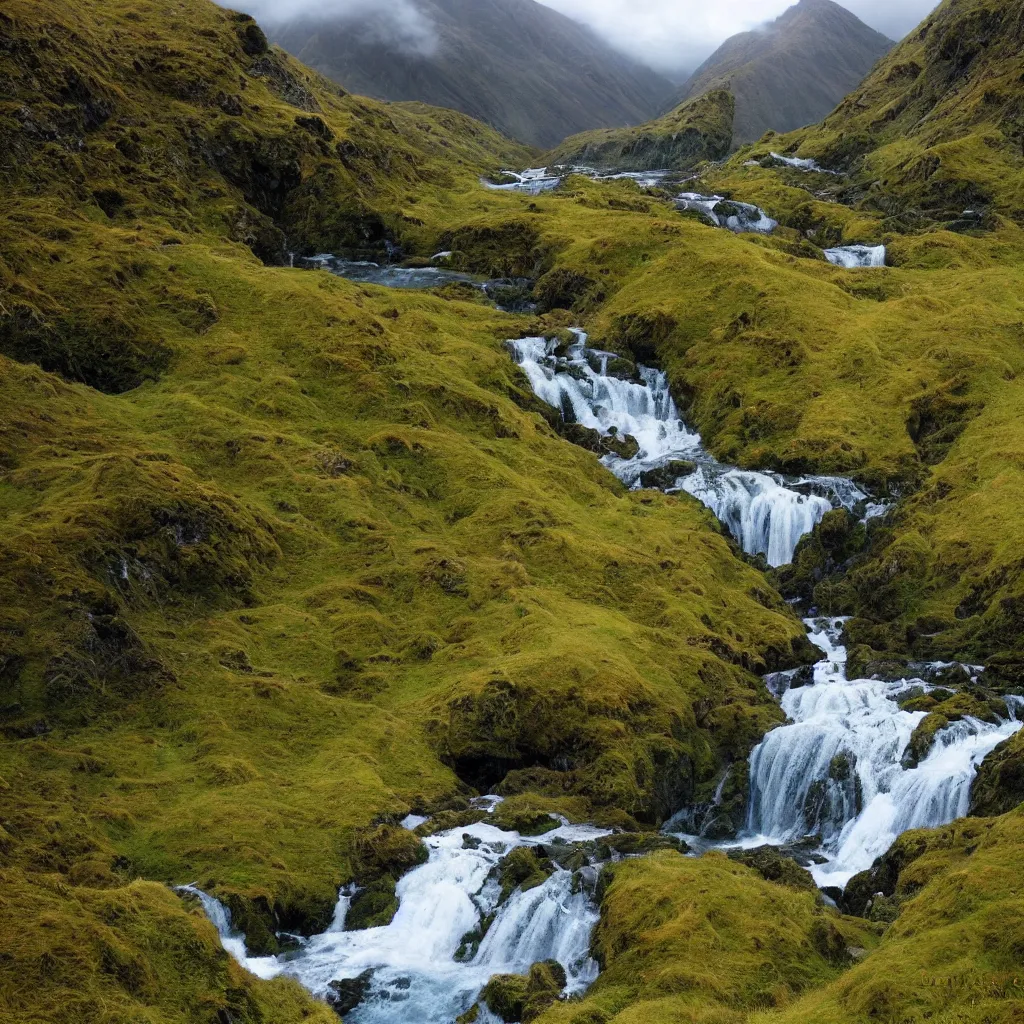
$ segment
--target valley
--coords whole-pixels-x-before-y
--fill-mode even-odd
[[[1010,3],[947,0],[821,124],[732,148],[733,94],[710,95],[646,126],[588,132],[543,155],[454,110],[356,97],[270,44],[255,20],[206,2],[11,0],[0,13],[0,173],[5,187],[0,238],[0,595],[0,1020],[55,1022],[562,1022],[1008,1021],[1019,1015],[1022,704],[1024,697],[1021,416],[1024,226],[1017,190],[1024,164],[1015,130],[1024,24]]]

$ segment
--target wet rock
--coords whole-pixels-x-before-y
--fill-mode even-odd
[[[970,816],[996,816],[1009,812],[1024,803],[1024,734],[1019,733],[1000,744],[980,765],[971,790]]]
[[[526,1024],[536,1018],[548,1007],[557,1001],[566,983],[565,969],[556,961],[548,960],[533,964],[528,976],[514,975],[497,975],[489,981],[483,992],[483,999],[490,1010],[508,1024],[519,1022]]]
[[[499,863],[498,872],[502,892],[501,899],[502,903],[517,889],[527,891],[544,883],[554,872],[554,863],[537,848],[523,846],[515,848]]]
[[[666,490],[675,487],[678,479],[691,475],[696,470],[696,464],[688,460],[672,460],[664,466],[642,472],[640,476],[641,487],[662,490]]]
[[[328,1004],[341,1018],[351,1012],[364,1000],[372,983],[373,971],[368,969],[355,978],[334,980],[328,984],[328,992],[325,998]]]

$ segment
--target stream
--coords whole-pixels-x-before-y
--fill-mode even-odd
[[[428,859],[397,882],[398,911],[389,925],[346,932],[346,918],[355,889],[342,889],[330,927],[277,956],[252,957],[223,904],[190,884],[178,890],[200,901],[230,955],[259,978],[293,977],[354,1024],[450,1024],[477,1004],[484,986],[496,974],[526,974],[538,961],[557,960],[566,972],[565,996],[582,993],[599,974],[588,945],[599,914],[594,894],[599,871],[616,855],[610,831],[560,820],[544,835],[529,837],[484,820],[424,837]],[[713,847],[797,846],[816,883],[834,897],[855,873],[868,868],[905,829],[939,826],[967,813],[971,786],[981,760],[1023,725],[1016,719],[1024,698],[1008,698],[1006,719],[993,723],[966,717],[943,728],[916,767],[903,762],[914,731],[927,713],[902,710],[901,699],[934,688],[925,679],[847,679],[843,619],[805,619],[810,639],[824,655],[810,674],[799,670],[775,673],[764,680],[789,720],[766,735],[750,756],[750,789],[745,826],[734,840],[704,838],[694,826],[698,808],[684,808],[662,831],[686,840],[694,854]],[[830,476],[792,476],[734,468],[719,462],[680,417],[664,373],[588,347],[586,333],[575,329],[572,341],[532,337],[508,341],[508,348],[538,397],[560,411],[566,422],[587,428],[612,444],[600,461],[631,489],[654,485],[669,493],[687,493],[710,508],[747,554],[762,555],[775,567],[791,562],[797,543],[832,509],[843,508],[867,519],[886,512],[850,479]],[[502,899],[498,874],[503,858],[518,847],[533,847],[554,866],[545,882]],[[489,816],[501,798],[480,796],[473,804]],[[477,1024],[499,1024],[499,1019],[480,1003]],[[411,814],[401,825],[413,831],[427,820]],[[718,803],[729,768],[718,784]]]
[[[612,834],[607,830],[564,822],[535,838],[501,829],[485,821],[426,837],[429,860],[405,875],[396,886],[400,906],[390,925],[345,932],[345,919],[352,893],[342,890],[330,930],[299,942],[297,950],[275,957],[248,957],[244,936],[234,930],[226,907],[191,885],[179,889],[198,898],[220,934],[224,947],[247,969],[264,980],[283,975],[295,978],[316,996],[334,1001],[338,981],[356,981],[363,991],[357,1006],[343,1015],[350,1024],[449,1024],[475,1004],[485,983],[495,974],[526,974],[533,963],[556,959],[566,971],[566,995],[582,992],[597,978],[598,966],[589,953],[590,935],[599,915],[592,895],[601,864],[596,855],[597,841]],[[558,866],[543,884],[525,891],[517,890],[500,904],[501,889],[494,872],[505,855],[518,846],[535,846],[556,863],[574,860],[593,861],[575,870]],[[465,937],[494,915],[475,953],[460,960],[457,955]],[[482,1006],[478,1024],[497,1024],[498,1020]],[[492,810],[501,798],[484,797],[475,802]],[[402,825],[413,829],[427,819],[410,815]]]

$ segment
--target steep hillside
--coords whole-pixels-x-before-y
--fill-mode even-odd
[[[665,79],[612,49],[586,28],[533,0],[414,0],[434,38],[427,44],[411,48],[378,22],[386,16],[361,9],[357,18],[338,21],[336,16],[320,20],[313,17],[271,26],[273,39],[308,64],[352,91],[392,101],[414,100],[463,111],[513,137],[538,147],[548,147],[581,130],[639,123],[652,116],[671,87]]]
[[[4,881],[0,1013],[31,1021],[323,1020],[324,1011],[288,982],[259,983],[229,963],[207,923],[162,886],[197,881],[227,900],[255,950],[277,949],[276,930],[309,931],[327,925],[339,884],[355,877],[385,885],[419,856],[417,840],[392,825],[409,811],[464,807],[471,787],[541,790],[559,807],[636,828],[711,790],[724,762],[740,758],[781,714],[755,673],[806,658],[803,629],[758,572],[739,561],[709,514],[690,499],[626,492],[590,454],[557,436],[503,346],[508,337],[563,330],[568,318],[514,318],[478,300],[365,289],[324,274],[274,267],[290,248],[371,247],[391,239],[429,250],[446,231],[468,261],[550,258],[523,197],[488,195],[476,175],[518,155],[517,148],[461,115],[350,99],[272,49],[252,20],[191,0],[170,17],[165,4],[16,0],[3,10],[3,230],[0,234],[0,367],[3,385],[0,563],[0,858]],[[496,233],[473,221],[476,203],[503,212]]]
[[[738,145],[756,140],[768,130],[786,131],[818,121],[855,88],[893,43],[832,0],[801,0],[773,22],[757,30],[737,34],[726,41],[673,96],[673,106],[716,89],[728,89],[736,98],[733,142]]]
[[[777,141],[772,146],[814,157],[824,166],[848,172],[857,189],[847,200],[892,218],[892,223],[914,228],[932,221],[958,221],[964,210],[994,211],[1024,223],[1024,102],[1021,95],[1020,54],[1024,39],[1024,14],[1017,5],[993,0],[945,0],[822,124]]]
[[[684,103],[669,114],[635,128],[597,130],[570,137],[544,158],[549,165],[585,166],[638,171],[660,169],[689,170],[704,161],[721,159],[728,154],[732,143],[732,129],[735,103],[731,93],[719,89]]]

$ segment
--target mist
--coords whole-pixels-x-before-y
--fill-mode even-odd
[[[794,0],[570,0],[537,0],[589,27],[614,47],[649,66],[679,80],[694,70],[730,35],[755,28],[779,16]],[[370,41],[385,42],[402,52],[430,56],[439,44],[437,31],[416,0],[228,0],[229,4],[253,15],[270,27],[307,18],[351,24],[353,32]],[[936,6],[936,0],[843,0],[842,5],[880,32],[897,41],[907,34]]]
[[[683,78],[698,66],[731,35],[756,28],[780,16],[796,0],[645,0],[539,0],[544,4],[589,26],[611,44],[636,59],[672,77]],[[910,32],[937,4],[937,0],[842,0],[841,4],[873,28],[897,41]]]
[[[384,43],[400,51],[414,55],[431,56],[440,43],[435,27],[430,19],[418,8],[413,0],[228,0],[230,7],[249,13],[269,28],[306,19],[351,26],[352,31],[368,42]]]

